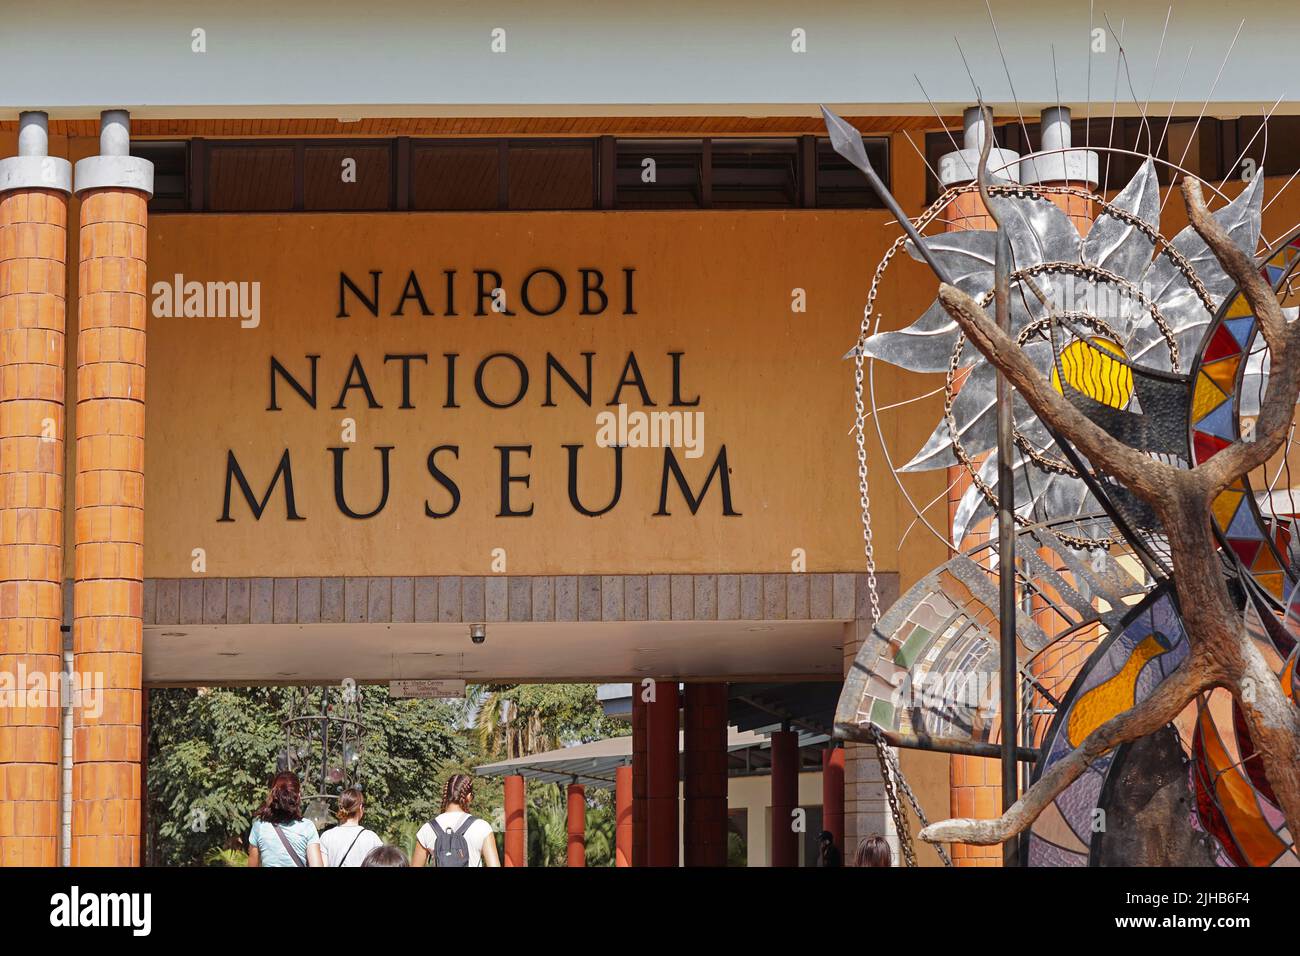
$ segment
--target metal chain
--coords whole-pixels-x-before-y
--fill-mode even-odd
[[[863,384],[865,356],[863,346],[870,333],[870,326],[880,282],[892,259],[904,246],[906,239],[905,235],[895,240],[876,269],[868,294],[855,355],[855,438],[858,463],[859,494],[866,564],[871,626],[875,631],[881,616],[880,602],[877,582],[870,509],[869,480],[865,442],[866,410]],[[929,824],[920,804],[902,774],[893,751],[875,724],[867,723],[868,730],[872,737],[880,766],[882,782],[889,805],[901,854],[906,866],[915,868],[918,864],[907,819],[898,803],[895,781],[903,791],[923,827]],[[951,197],[945,193],[917,221],[918,228],[923,229],[935,218]],[[951,866],[951,860],[941,846],[935,846],[945,865]]]
[[[910,787],[898,761],[896,752],[888,743],[876,725],[869,725],[882,765],[882,777],[887,767],[891,772],[898,788],[902,791],[923,829],[929,825],[929,820],[918,799]],[[952,861],[942,846],[935,843],[934,848],[946,866],[953,866]],[[895,810],[896,827],[898,823],[897,804],[896,799],[891,801],[891,809]],[[910,845],[910,836],[904,818],[902,832],[908,832],[908,842]],[[887,794],[892,796],[893,784],[887,784]]]
[[[910,827],[898,804],[889,757],[889,746],[878,728],[873,724],[868,724],[869,733],[873,738],[880,767],[881,777],[893,820],[901,854],[907,867],[914,867],[918,865],[911,839]]]
[[[874,632],[881,616],[872,533],[867,458],[865,444],[866,411],[863,384],[866,340],[872,332],[870,327],[880,283],[892,260],[906,243],[906,236],[900,236],[890,247],[875,270],[864,309],[858,341],[854,351],[855,367],[855,439],[858,462],[858,482],[872,628]],[[902,773],[895,754],[878,727],[868,720],[866,727],[876,749],[883,784],[905,865],[912,868],[918,865],[907,819],[898,803],[897,789],[901,789],[922,827],[929,826],[926,814]],[[1215,303],[1184,255],[1156,230],[1133,214],[1115,207],[1109,201],[1076,187],[1037,187],[1031,191],[1014,185],[990,187],[995,194],[1040,198],[1050,194],[1078,195],[1097,202],[1108,212],[1149,236],[1174,262],[1208,310],[1214,311]],[[946,190],[915,222],[918,231],[924,230],[958,194],[978,189],[977,184]],[[945,413],[951,426],[952,381],[960,355],[960,337],[950,364]],[[1163,318],[1152,304],[1155,321],[1171,348],[1175,369],[1178,361],[1177,347]],[[945,866],[954,865],[941,844],[934,845]],[[1107,274],[1101,277],[1112,281],[1121,278]],[[980,484],[974,469],[970,469],[976,484]],[[987,497],[991,490],[981,489]],[[1048,266],[1060,269],[1060,263]]]

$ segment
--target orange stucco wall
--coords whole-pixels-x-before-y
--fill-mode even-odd
[[[789,570],[794,548],[805,550],[808,570],[852,570],[861,564],[851,409],[852,365],[839,359],[855,336],[869,268],[890,238],[876,213],[682,213],[157,216],[150,227],[149,287],[175,281],[259,281],[261,318],[257,328],[241,328],[237,318],[150,317],[146,574],[187,577],[195,547],[206,550],[208,575],[253,575],[485,573],[497,548],[505,549],[510,574]],[[627,448],[621,502],[600,518],[580,516],[569,503],[565,444],[581,444],[579,493],[587,508],[603,507],[612,495],[615,451],[596,447],[597,415],[613,399],[631,351],[657,410],[671,410],[674,352],[680,352],[680,396],[703,416],[704,454],[694,460],[674,451],[696,493],[724,444],[735,517],[724,517],[718,477],[694,517],[671,479],[667,516],[657,516],[664,465],[661,449]],[[921,572],[942,551],[921,545],[899,558],[900,514],[882,458],[875,454],[878,554],[882,569]],[[232,450],[259,499],[286,449],[290,450],[299,521],[289,521],[280,487],[258,521],[234,485],[230,521],[222,521],[227,455]],[[497,351],[517,355],[530,372],[527,393],[510,409],[489,408],[474,393],[475,368]],[[542,266],[559,272],[568,287],[567,303],[552,317],[527,316],[520,302],[520,280]],[[344,448],[347,502],[355,512],[369,512],[381,498],[378,446],[390,446],[391,488],[386,508],[372,519],[349,519],[335,505],[332,447]],[[881,294],[892,315],[915,315],[932,293],[905,261]],[[475,268],[499,271],[511,315],[475,316]],[[585,383],[584,352],[594,352],[592,407],[553,375],[553,407],[545,407],[547,353]],[[307,388],[312,354],[320,356],[315,410],[280,378],[276,411],[269,411],[272,355]],[[582,316],[578,268],[601,268],[610,303],[603,315]],[[382,270],[380,318],[348,292],[349,318],[338,318],[341,270],[369,294],[372,270]],[[531,455],[515,454],[511,505],[530,517],[500,517],[500,445],[532,445]],[[452,496],[428,473],[427,456],[438,445],[459,445],[436,460],[460,488],[461,504],[450,518],[429,518],[424,508],[449,509]],[[517,394],[520,378],[509,360],[494,359],[484,375],[484,390],[499,403]],[[359,356],[379,409],[356,387],[339,403],[353,356]],[[404,316],[391,316],[414,269],[433,317],[408,298]],[[427,354],[411,364],[409,409],[402,409],[402,364],[384,355]],[[910,446],[940,413],[932,399],[915,431],[890,436]],[[532,286],[539,311],[554,302],[555,282],[543,276]],[[456,269],[455,317],[445,316],[445,269]],[[447,408],[447,353],[456,353],[456,408]],[[634,315],[625,315],[623,268],[634,268]],[[616,396],[633,410],[645,407],[634,384]],[[895,395],[898,374],[881,370],[876,387]],[[341,441],[345,418],[356,421],[356,444]],[[791,311],[796,288],[806,294],[807,312]]]

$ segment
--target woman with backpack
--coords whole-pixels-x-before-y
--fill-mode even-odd
[[[321,835],[320,841],[326,867],[361,867],[364,860],[371,851],[383,845],[383,840],[372,831],[361,826],[360,822],[365,812],[364,796],[360,789],[353,787],[343,791],[339,798],[336,815],[340,825],[331,828]]]
[[[248,867],[323,867],[319,835],[313,822],[302,818],[300,781],[297,775],[289,770],[275,775],[264,804],[256,813],[248,838],[249,846]]]
[[[424,825],[417,833],[417,844],[411,862],[412,867],[423,867],[432,858],[434,867],[500,866],[494,835],[490,824],[470,814],[469,809],[473,799],[473,779],[467,774],[453,774],[446,783],[442,803],[443,811],[432,821]]]

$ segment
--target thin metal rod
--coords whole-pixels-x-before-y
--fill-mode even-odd
[[[998,486],[999,655],[1002,783],[1002,807],[1004,814],[1018,799],[1017,735],[1019,690],[1016,628],[1018,601],[1015,561],[1016,528],[1015,524],[1013,386],[1000,366],[996,374]],[[1010,336],[1010,274],[1012,267],[1012,250],[1006,225],[991,198],[987,160],[992,147],[992,112],[981,102],[979,106],[985,118],[985,135],[981,150],[978,181],[981,200],[997,228],[994,262],[994,302],[996,323],[1004,334]],[[1003,867],[1016,867],[1019,863],[1019,839],[1014,836],[1003,842]]]
[[[1091,47],[1094,24],[1094,8],[1095,0],[1090,0],[1089,7],[1090,12],[1089,33],[1089,46],[1087,62],[1086,99],[1085,132],[1085,149],[1090,148],[1091,116],[1091,89],[1092,59],[1093,55]]]
[[[927,169],[934,178],[941,192],[943,188],[942,181],[937,172],[906,130],[902,130],[901,132],[925,165]]]
[[[999,484],[998,489],[1000,678],[1001,714],[1002,808],[1005,813],[1018,799],[1017,742],[1018,677],[1016,625],[1017,613],[1017,594],[1015,571],[1014,465],[1013,398],[1012,385],[1000,368],[997,375],[997,435]],[[1009,311],[1011,249],[1005,226],[999,226],[995,251],[995,318],[1000,329],[1006,334],[1011,334]],[[1019,864],[1018,838],[1012,837],[1003,843],[1003,866],[1013,867]]]
[[[1155,87],[1166,41],[1168,29],[1172,16],[1172,3],[1168,8],[1154,65],[1151,84],[1147,97],[1141,108],[1141,114],[1148,136],[1148,152],[1154,152],[1153,134],[1150,127],[1148,114],[1150,103]]]
[[[1122,50],[1123,39],[1126,26],[1126,20],[1121,20],[1121,26],[1117,41],[1118,50],[1117,55],[1111,115],[1107,146],[1113,147],[1118,98],[1119,80],[1121,61],[1119,54]],[[1104,195],[1108,191],[1109,181],[1110,157],[1108,153],[1103,178],[1101,193]]]
[[[1190,46],[1172,98],[1160,140],[1152,153],[1153,157],[1158,155],[1163,147],[1164,142],[1167,136],[1175,109],[1182,91],[1194,46]]]
[[[1222,189],[1245,159],[1247,154],[1262,132],[1265,136],[1265,148],[1263,160],[1267,160],[1267,128],[1273,114],[1285,97],[1285,91],[1266,112],[1263,121],[1231,165],[1227,167],[1230,171],[1221,181],[1219,189]],[[1263,168],[1265,162],[1261,161],[1259,168]]]
[[[1020,124],[1024,137],[1026,151],[1031,150],[1029,134],[1020,102],[1016,93],[1010,72],[1008,62],[1000,40],[1000,36],[989,0],[985,0],[986,8],[1000,57],[1009,86],[1012,98],[1015,103]]]
[[[860,132],[841,118],[832,113],[823,106],[822,110],[836,152],[850,160],[867,178],[870,186],[913,243],[921,256],[942,283],[953,284],[947,270],[935,257],[895,198],[885,186],[872,165],[863,145]]]
[[[1201,109],[1179,159],[1178,166],[1182,166],[1194,140],[1209,103],[1216,91],[1223,72],[1230,59],[1245,23],[1243,18],[1239,24],[1217,72],[1209,93],[1202,105]],[[1160,207],[1161,215],[1174,190],[1170,189],[1162,201]]]

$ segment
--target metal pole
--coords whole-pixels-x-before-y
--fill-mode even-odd
[[[880,735],[893,747],[959,755],[997,759],[1001,759],[1003,752],[1002,745],[981,742],[931,738],[924,735],[900,733],[893,731],[881,730]],[[1016,750],[1016,758],[1019,763],[1032,764],[1040,759],[1039,750],[1023,743]],[[869,741],[865,734],[848,738]]]
[[[1018,798],[1017,769],[1017,712],[1018,704],[1016,610],[1012,387],[1000,369],[997,375],[997,443],[999,459],[999,491],[1000,677],[1002,790],[1004,813]],[[951,284],[947,271],[938,262],[871,165],[859,130],[823,106],[822,112],[833,148],[863,173],[868,182],[941,282]],[[989,199],[987,162],[992,146],[992,113],[981,103],[985,122],[978,174],[980,193],[989,214],[998,224],[995,252],[995,301],[997,325],[1009,336],[1009,276],[1011,265],[1011,251],[1008,237]],[[1018,839],[1013,837],[1004,843],[1003,866],[1019,865]],[[1072,450],[1064,442],[1057,442],[1068,456]]]
[[[1004,814],[1018,798],[1017,736],[1018,681],[1016,625],[1017,603],[1015,568],[1013,392],[1007,377],[999,370],[997,374],[997,410],[998,490],[1000,669],[1002,807]],[[995,315],[998,326],[1005,333],[1010,334],[1009,305],[1009,275],[1011,251],[1005,227],[999,226],[995,251]],[[1019,862],[1018,839],[1013,836],[1003,844],[1003,867],[1017,866]]]

